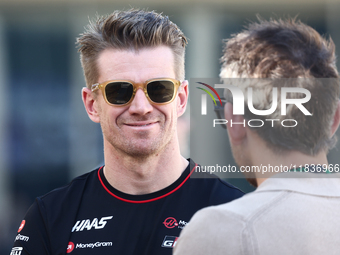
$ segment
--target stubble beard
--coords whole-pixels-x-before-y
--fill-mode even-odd
[[[115,135],[109,132],[103,132],[104,140],[105,138],[112,148],[113,148],[122,155],[126,155],[132,157],[136,160],[143,160],[149,157],[157,154],[164,150],[166,146],[170,144],[174,136],[176,124],[169,127],[168,131],[165,126],[162,124],[159,133],[156,137],[151,137],[151,134],[149,134],[149,131],[141,131],[133,138],[125,135],[121,130],[121,135]]]

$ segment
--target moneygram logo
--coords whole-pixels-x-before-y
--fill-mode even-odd
[[[85,243],[77,243],[76,246],[73,242],[69,242],[68,245],[66,253],[70,253],[75,249],[92,249],[96,248],[109,247],[113,246],[113,242],[103,242]]]
[[[80,248],[81,249],[91,248],[92,250],[93,248],[106,247],[113,246],[113,243],[111,242],[97,242],[93,243],[87,243],[85,244],[81,243],[77,243],[75,247],[76,249]]]
[[[21,241],[28,242],[29,241],[29,237],[27,236],[23,236],[25,235],[18,234],[15,239],[15,241],[20,240]]]

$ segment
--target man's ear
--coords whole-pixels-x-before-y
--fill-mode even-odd
[[[340,120],[340,102],[338,99],[336,111],[333,117],[333,122],[331,128],[331,136],[333,136],[337,130],[339,126]]]
[[[187,104],[189,91],[188,90],[188,82],[187,80],[183,80],[179,88],[178,87],[177,111],[177,116],[180,117],[185,112]]]
[[[93,96],[94,96],[90,89],[89,89],[85,87],[82,90],[82,99],[87,113],[89,117],[93,122],[98,123],[100,122],[100,120],[97,107],[97,103]]]
[[[242,115],[233,115],[233,106],[232,104],[228,102],[225,106],[224,111],[225,118],[228,122],[227,123],[227,127],[229,138],[231,143],[235,145],[242,144],[247,135],[245,126],[246,122]]]

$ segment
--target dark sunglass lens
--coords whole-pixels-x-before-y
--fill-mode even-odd
[[[175,90],[175,86],[173,82],[172,81],[164,80],[161,80],[157,81],[153,81],[147,84],[147,92],[149,97],[153,102],[158,103],[162,103],[169,102],[173,97]]]
[[[118,105],[125,104],[130,100],[133,94],[133,85],[127,82],[113,82],[106,85],[105,91],[108,102],[112,104]]]

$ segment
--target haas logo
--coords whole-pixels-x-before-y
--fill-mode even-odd
[[[90,230],[93,228],[97,229],[101,229],[104,228],[107,223],[107,221],[113,218],[113,216],[109,216],[107,217],[103,217],[99,220],[96,218],[95,217],[92,221],[89,219],[84,220],[80,221],[80,220],[76,222],[72,229],[72,232],[77,231],[75,232],[81,231],[85,230],[83,229]]]
[[[169,217],[165,219],[163,223],[165,226],[165,227],[170,228],[170,229],[175,227],[178,226],[177,220],[176,219],[172,217]]]

